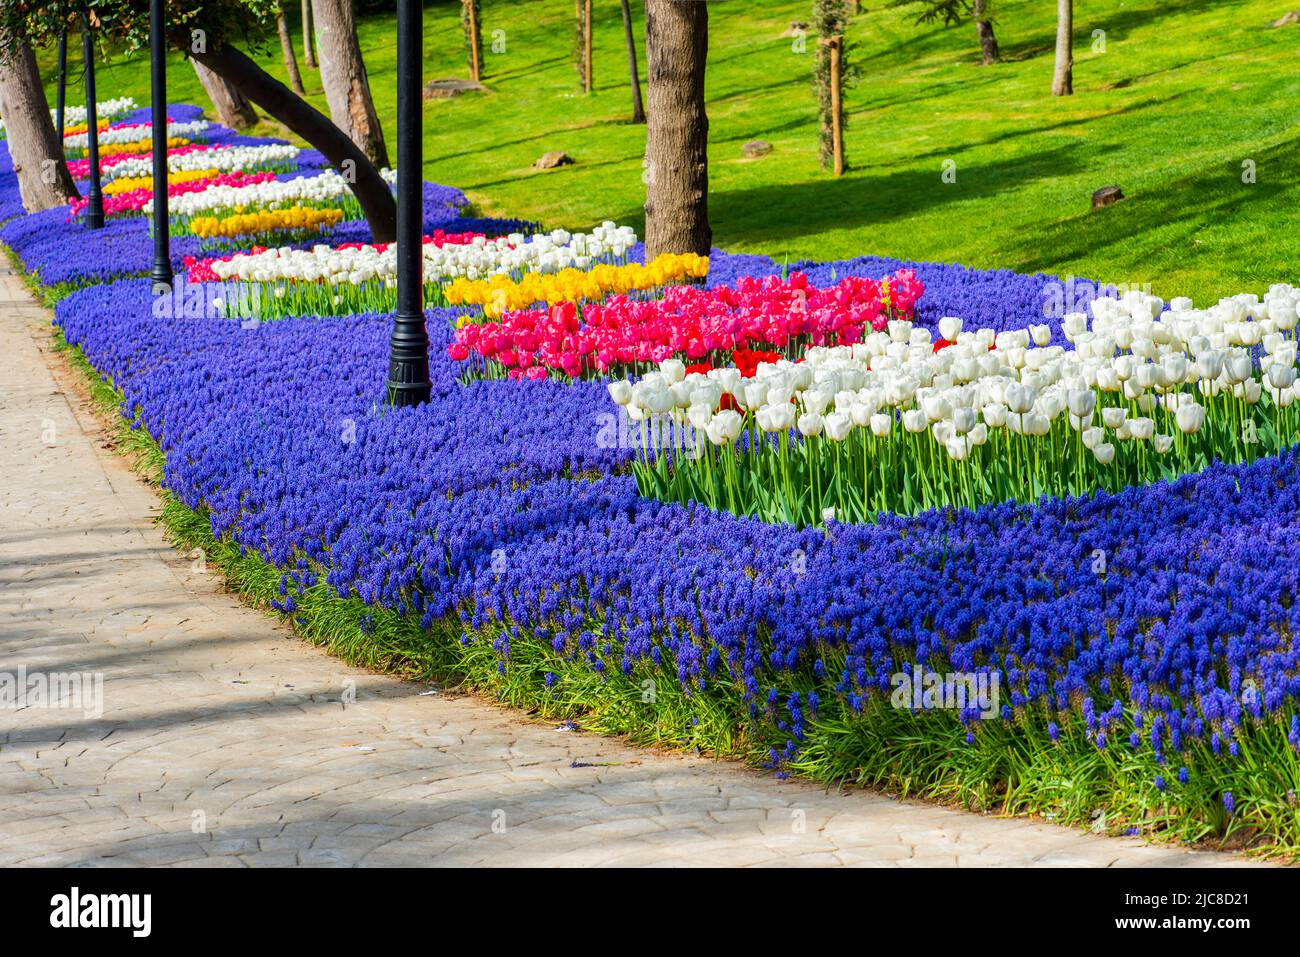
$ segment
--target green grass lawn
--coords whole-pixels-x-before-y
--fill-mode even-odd
[[[1296,211],[1300,201],[1300,26],[1269,27],[1290,6],[1273,0],[1094,0],[1076,9],[1075,96],[1050,96],[1055,8],[1051,3],[998,0],[996,27],[1006,63],[980,67],[974,27],[915,26],[907,11],[871,9],[852,20],[849,37],[860,77],[847,96],[849,172],[839,181],[818,169],[811,51],[799,54],[782,34],[791,20],[809,20],[810,0],[710,3],[710,213],[716,244],[730,250],[827,259],[870,253],[1080,275],[1204,300],[1297,278]],[[609,218],[642,228],[644,128],[627,124],[630,104],[619,4],[609,0],[595,4],[595,93],[582,96],[572,58],[573,0],[484,3],[486,93],[426,104],[424,169],[429,179],[462,187],[482,213],[533,218],[552,226],[584,228]],[[395,135],[393,17],[363,19],[359,31],[377,104],[392,146]],[[425,78],[468,75],[456,4],[442,0],[426,9]],[[132,95],[143,105],[149,96],[147,63],[138,57],[106,63],[97,75],[101,96]],[[177,57],[171,68],[170,99],[207,103],[190,67]],[[1118,183],[1129,198],[1103,211],[1089,210],[1093,189]],[[574,166],[536,173],[530,163],[548,150],[565,150],[577,160]],[[743,159],[740,144],[756,137],[773,143],[771,155]],[[283,77],[278,45],[271,37],[260,61]],[[324,110],[318,74],[305,71],[311,100]],[[945,184],[941,175],[946,160],[955,164],[955,182]],[[504,52],[492,52],[493,30],[503,30]],[[1256,183],[1242,182],[1246,160],[1253,161]],[[1094,49],[1095,30],[1105,30],[1104,52]],[[41,58],[52,81],[52,51]],[[639,37],[643,3],[634,1]]]

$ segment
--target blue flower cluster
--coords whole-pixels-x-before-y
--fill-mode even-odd
[[[833,696],[850,712],[891,694],[891,675],[914,666],[998,675],[1003,701],[991,721],[1018,721],[1027,711],[1047,721],[1047,740],[1080,728],[1097,747],[1148,749],[1172,768],[1155,786],[1188,780],[1181,756],[1195,740],[1232,759],[1247,728],[1262,717],[1290,728],[1292,746],[1300,749],[1300,650],[1291,638],[1300,626],[1300,456],[1293,452],[1110,495],[888,518],[877,524],[800,530],[639,497],[602,383],[461,381],[446,352],[454,310],[430,310],[432,399],[420,408],[393,410],[382,405],[391,316],[289,319],[250,328],[230,319],[153,319],[147,280],[129,279],[82,289],[59,302],[55,322],[126,396],[124,412],[159,438],[166,454],[165,483],[185,504],[210,512],[211,530],[289,570],[285,592],[319,572],[339,593],[434,621],[459,620],[467,641],[490,634],[503,661],[524,633],[597,671],[668,665],[687,689],[725,680],[742,688],[755,716],[778,715],[795,740]],[[835,263],[798,263],[818,284],[853,272],[878,276],[905,265],[925,282],[920,321],[958,314],[973,325],[1013,328],[1040,321],[1051,277],[868,257]],[[16,221],[0,234],[49,278],[54,244],[102,244],[82,271],[147,260],[146,234],[120,228],[113,243],[45,214]],[[710,283],[780,271],[770,258],[714,251]],[[776,701],[776,675],[809,675],[816,689]]]
[[[380,401],[391,321],[386,316],[290,319],[248,330],[232,320],[151,320],[147,281],[126,281],[87,289],[64,299],[55,313],[68,338],[122,389],[167,453],[166,482],[188,506],[210,508],[212,529],[286,567],[307,556],[340,592],[433,619],[460,614],[467,630],[507,627],[545,635],[555,649],[585,655],[584,639],[597,630],[615,650],[613,665],[629,671],[639,660],[672,661],[683,684],[725,676],[741,682],[754,701],[766,694],[768,672],[809,669],[832,653],[842,658],[832,688],[856,709],[870,695],[888,696],[890,676],[904,666],[998,672],[1011,712],[1034,706],[1084,721],[1099,745],[1122,723],[1122,697],[1150,728],[1143,739],[1159,752],[1178,753],[1191,737],[1231,742],[1244,721],[1293,708],[1300,695],[1300,655],[1288,636],[1300,624],[1294,551],[1300,507],[1300,459],[1293,453],[1110,496],[925,514],[873,524],[804,531],[639,498],[632,479],[618,472],[631,454],[600,440],[609,406],[601,385],[486,381],[461,386],[445,351],[450,311],[430,311],[433,399],[416,410],[384,410]]]

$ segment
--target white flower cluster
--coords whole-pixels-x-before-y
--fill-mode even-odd
[[[136,103],[132,97],[121,97],[104,101],[97,102],[97,114],[99,118],[111,118],[136,109]],[[64,119],[65,127],[78,125],[85,122],[87,114],[86,106],[65,106]],[[50,108],[51,121],[57,121],[56,108]],[[3,119],[0,119],[0,133],[5,129]]]
[[[588,233],[572,234],[563,230],[527,237],[518,233],[491,239],[480,237],[467,244],[424,245],[424,277],[427,282],[459,277],[478,279],[492,275],[528,272],[554,273],[566,268],[586,269],[605,256],[620,260],[637,240],[633,229],[608,222]],[[359,284],[374,280],[388,280],[396,277],[396,256],[393,244],[382,250],[368,244],[343,250],[320,244],[311,250],[275,249],[212,263],[212,269],[221,279],[261,282],[310,281]]]
[[[302,177],[288,181],[274,181],[243,186],[213,186],[201,191],[173,197],[169,200],[169,210],[172,215],[191,216],[216,210],[238,210],[253,206],[266,209],[304,203],[336,201],[350,194],[351,189],[346,179],[330,169],[316,176]],[[380,171],[381,177],[391,185],[396,182],[396,172],[386,169]],[[145,214],[152,213],[152,199],[142,208]]]
[[[99,131],[97,141],[100,146],[137,142],[151,138],[152,132],[151,123],[126,127],[111,127],[107,130]],[[205,132],[209,124],[205,119],[189,122],[174,122],[168,124],[168,137],[194,138]],[[64,142],[65,148],[86,149],[88,145],[88,132],[65,135]]]
[[[736,441],[749,414],[758,428],[771,434],[797,428],[801,434],[842,442],[854,428],[868,429],[878,438],[888,437],[897,423],[908,433],[928,432],[957,461],[999,429],[1026,436],[1048,436],[1055,421],[1066,421],[1103,466],[1115,459],[1114,441],[1149,441],[1158,455],[1173,448],[1173,435],[1158,433],[1153,413],[1163,408],[1177,430],[1189,434],[1200,431],[1207,411],[1201,400],[1225,394],[1254,405],[1266,390],[1281,409],[1298,400],[1296,327],[1300,309],[1300,290],[1284,284],[1272,286],[1264,299],[1246,293],[1200,311],[1185,297],[1165,302],[1142,292],[1091,302],[1092,322],[1083,312],[1065,315],[1061,328],[1074,349],[1052,345],[1049,325],[999,332],[985,328],[966,332],[959,318],[942,318],[938,331],[953,344],[934,353],[930,331],[899,320],[854,346],[812,347],[803,362],[761,363],[750,380],[733,367],[686,375],[681,360],[669,360],[634,384],[627,379],[609,383],[610,396],[636,421],[667,413],[700,429],[718,446]],[[741,411],[718,411],[723,394],[730,394]],[[1250,350],[1259,345],[1258,373]]]
[[[114,117],[136,109],[136,103],[132,97],[120,97],[104,101],[98,101],[96,105],[97,116],[101,119]],[[87,110],[85,105],[79,106],[65,106],[65,126],[79,125],[85,122],[87,117]],[[56,118],[55,108],[50,109],[52,119]]]
[[[252,172],[269,167],[285,165],[295,160],[300,152],[298,147],[288,145],[269,144],[252,146],[224,146],[198,150],[168,157],[169,172],[215,169],[221,174],[237,171]],[[148,154],[123,160],[103,169],[102,178],[104,182],[126,177],[146,177],[152,174],[152,157]]]

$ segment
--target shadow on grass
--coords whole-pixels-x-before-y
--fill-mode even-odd
[[[1006,253],[1031,271],[1053,269],[1060,263],[1084,259],[1110,247],[1118,247],[1157,233],[1163,250],[1187,259],[1196,259],[1197,233],[1230,223],[1255,220],[1265,229],[1270,218],[1285,217],[1286,199],[1300,189],[1300,172],[1293,161],[1300,143],[1300,136],[1261,151],[1255,157],[1258,181],[1252,184],[1242,183],[1242,167],[1238,161],[1217,161],[1152,193],[1137,192],[1117,205],[1098,211],[1082,211],[1007,247]],[[1238,254],[1247,265],[1253,254],[1249,243],[1244,243]],[[1293,272],[1300,270],[1300,257],[1289,264]],[[1275,276],[1273,282],[1287,277]]]
[[[959,194],[941,181],[938,170],[913,166],[881,175],[866,171],[837,180],[830,178],[787,184],[773,184],[716,192],[710,196],[710,217],[719,237],[744,235],[754,242],[769,242],[801,237],[826,230],[863,228],[889,221],[903,220],[951,202],[981,199],[1024,188],[1027,182],[1070,175],[1081,171],[1077,148],[1069,144],[1025,156],[961,167],[962,189]],[[641,210],[624,210],[619,221],[630,221]]]
[[[1107,14],[1104,19],[1089,19],[1086,13],[1080,14],[1077,10],[1072,33],[1077,72],[1079,55],[1090,49],[1095,29],[1104,31],[1107,44],[1128,39],[1133,31],[1155,25],[1172,17],[1203,12],[1209,7],[1222,8],[1242,5],[1246,0],[1218,0],[1213,6],[1201,0],[1159,0],[1147,6],[1122,7]],[[1009,62],[1021,62],[1043,55],[1051,57],[1055,44],[1055,31],[1053,29],[1022,37],[1009,43],[1002,43],[1002,60]]]

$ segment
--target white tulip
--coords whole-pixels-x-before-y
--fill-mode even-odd
[[[951,405],[945,396],[931,393],[925,396],[921,401],[921,405],[927,418],[931,421],[936,421],[947,417],[952,410]]]
[[[1109,465],[1114,461],[1115,455],[1115,450],[1114,446],[1108,443],[1102,443],[1095,446],[1092,451],[1098,463],[1105,465]]]
[[[1022,424],[1023,434],[1040,437],[1048,435],[1051,429],[1051,419],[1037,412],[1030,412],[1022,415]]]
[[[1017,383],[1013,383],[1007,386],[1005,397],[1006,404],[1012,413],[1022,414],[1032,410],[1036,397],[1035,390]]]
[[[685,375],[685,363],[678,359],[670,359],[662,360],[659,364],[659,369],[664,375],[666,380],[671,384],[682,382]]]
[[[820,389],[811,389],[801,394],[802,405],[807,412],[821,417],[832,402],[832,394]]]
[[[626,406],[632,399],[633,390],[629,381],[625,380],[617,380],[609,383],[607,387],[610,395],[614,402],[620,406]]]
[[[651,412],[657,414],[664,414],[673,410],[678,405],[671,391],[667,389],[656,389],[648,393],[641,403]]]
[[[913,409],[903,412],[903,426],[908,432],[917,433],[925,431],[928,427],[929,421],[924,411],[917,409]]]
[[[693,404],[687,408],[686,412],[688,420],[693,427],[697,429],[704,429],[708,428],[713,418],[713,411],[711,407],[704,405],[699,405]],[[713,433],[709,433],[711,440]],[[716,441],[715,444],[721,444]]]
[[[1006,406],[1000,403],[989,403],[981,407],[981,413],[985,422],[992,428],[1000,428],[1006,425],[1008,410]]]
[[[739,413],[732,410],[727,410],[718,413],[712,417],[705,427],[709,440],[714,444],[719,446],[732,444],[739,436],[743,427],[743,420]]]
[[[962,434],[969,432],[976,426],[978,414],[974,408],[964,407],[953,408],[951,421],[957,433]]]
[[[1234,384],[1245,381],[1252,375],[1253,369],[1252,361],[1249,355],[1243,352],[1237,352],[1229,355],[1226,364],[1226,373],[1230,382]]]
[[[1096,394],[1086,390],[1071,390],[1066,396],[1066,403],[1071,415],[1078,417],[1091,416],[1096,404]]]
[[[1180,431],[1186,434],[1193,434],[1199,431],[1205,421],[1206,408],[1193,402],[1182,404],[1176,411],[1175,416],[1176,423]]]
[[[777,405],[769,405],[760,410],[760,426],[766,432],[778,432],[787,431],[795,425],[795,407],[788,402]],[[765,412],[767,417],[767,425],[762,424],[761,417]]]
[[[824,425],[824,418],[819,414],[810,412],[799,416],[797,423],[799,431],[803,436],[816,436],[822,433]]]
[[[847,437],[853,426],[853,420],[847,412],[841,411],[835,411],[826,416],[824,421],[826,437],[830,440],[836,442],[842,441]]]

